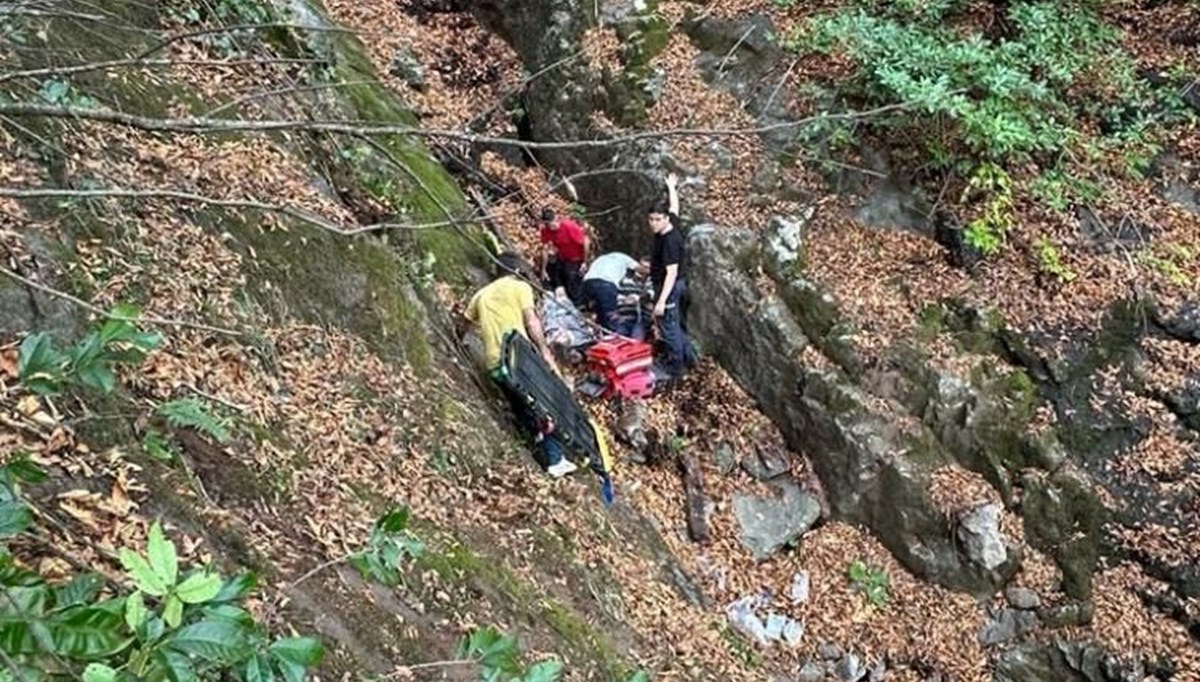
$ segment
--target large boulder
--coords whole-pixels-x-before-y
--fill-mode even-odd
[[[1000,565],[989,568],[976,563],[960,549],[952,522],[933,505],[928,493],[931,469],[948,458],[930,432],[913,434],[902,429],[893,415],[876,413],[860,388],[839,367],[808,367],[800,360],[810,343],[832,349],[838,344],[820,332],[837,326],[814,316],[823,296],[809,283],[798,280],[782,281],[780,295],[761,295],[750,273],[757,270],[762,246],[750,231],[700,225],[690,234],[690,286],[694,295],[689,327],[703,347],[714,349],[719,360],[779,426],[790,446],[807,454],[828,495],[834,517],[867,526],[911,571],[944,585],[982,595],[993,594],[1017,566],[1018,556],[1011,551]],[[798,312],[784,299],[790,295],[815,303]]]

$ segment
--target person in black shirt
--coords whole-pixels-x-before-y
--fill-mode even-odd
[[[650,267],[651,278],[655,294],[653,313],[659,332],[659,337],[667,351],[665,366],[667,373],[674,378],[682,376],[685,368],[695,364],[695,358],[691,343],[682,327],[682,300],[686,292],[685,269],[686,256],[684,238],[679,223],[679,200],[677,190],[678,177],[670,173],[667,178],[668,202],[657,202],[648,212],[648,224],[654,236]]]

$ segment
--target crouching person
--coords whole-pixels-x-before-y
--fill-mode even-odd
[[[535,304],[533,287],[520,277],[529,270],[517,254],[509,252],[499,255],[496,278],[472,297],[466,309],[467,319],[477,327],[484,346],[485,361],[489,376],[500,388],[510,403],[519,424],[532,434],[535,444],[535,458],[553,476],[558,477],[574,471],[577,467],[563,456],[563,448],[553,434],[553,425],[540,423],[533,411],[508,386],[502,355],[503,342],[511,334],[521,334],[531,341],[549,365],[557,371],[555,360],[547,344]]]

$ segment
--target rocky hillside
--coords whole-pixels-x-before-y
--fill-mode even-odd
[[[185,563],[254,569],[262,583],[247,609],[275,635],[317,635],[327,647],[319,679],[478,679],[481,666],[455,645],[487,625],[520,636],[526,662],[561,660],[564,679],[755,680],[1200,680],[1197,487],[1200,375],[1200,222],[1194,129],[1197,13],[1184,3],[1103,2],[1095,40],[1177,99],[1122,99],[1109,84],[1077,77],[1065,105],[1081,145],[963,165],[935,160],[974,153],[970,126],[942,128],[950,114],[908,115],[912,103],[886,104],[857,61],[886,58],[889,40],[923,56],[928,36],[904,28],[930,19],[876,15],[872,2],[347,1],[177,2],[151,8],[141,3],[24,3],[0,17],[0,240],[6,251],[0,287],[0,440],[8,462],[32,461],[50,477],[21,487],[37,529],[9,542],[16,561],[58,583],[86,566],[108,577],[104,595],[129,592],[118,549],[144,549],[150,521],[162,518]],[[708,358],[680,389],[648,405],[644,453],[619,444],[618,506],[605,511],[587,477],[548,482],[527,459],[498,402],[453,339],[453,316],[502,243],[531,249],[530,218],[544,203],[582,215],[603,247],[645,253],[644,213],[669,170],[684,175],[694,334]],[[118,366],[111,382],[76,371],[52,392],[31,383],[23,343],[40,331],[64,349],[80,342],[121,302],[140,308],[138,326],[163,335],[142,362]],[[952,30],[1001,43],[1037,33],[1033,3],[933,3]],[[400,504],[412,510],[408,533],[426,548],[397,565],[395,588],[361,575],[346,557],[373,552],[372,522]],[[695,463],[707,503],[689,518],[678,463]],[[619,433],[609,405],[590,406]]]

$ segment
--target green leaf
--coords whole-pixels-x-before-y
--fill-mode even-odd
[[[149,613],[145,605],[143,595],[141,591],[136,591],[126,599],[124,616],[126,624],[130,630],[137,634],[145,623]]]
[[[48,477],[46,472],[28,459],[29,453],[26,451],[18,451],[22,453],[16,458],[9,462],[4,468],[11,472],[14,478],[22,482],[35,484],[46,481]]]
[[[119,553],[119,559],[121,564],[134,580],[140,590],[153,596],[162,596],[167,593],[168,587],[142,556],[126,548],[120,548]]]
[[[116,682],[117,678],[117,671],[106,665],[99,663],[90,663],[85,669],[82,676],[84,682]]]
[[[169,649],[157,649],[154,654],[154,661],[165,676],[170,682],[196,682],[197,677],[190,657],[185,653]],[[161,675],[150,679],[162,679]]]
[[[113,372],[102,362],[98,360],[81,367],[76,376],[79,382],[86,386],[100,391],[105,394],[109,394],[114,390],[116,383],[116,378]]]
[[[91,572],[78,575],[68,583],[54,589],[54,599],[55,609],[59,610],[93,601],[104,584],[104,577],[97,573]]]
[[[170,443],[162,434],[155,430],[148,430],[143,439],[142,445],[147,455],[164,462],[169,462],[175,459],[176,455]]]
[[[530,667],[522,679],[523,682],[557,682],[560,680],[564,670],[564,666],[561,661],[553,660],[540,662]]]
[[[171,628],[176,628],[181,624],[182,620],[183,603],[177,595],[173,593],[167,597],[164,608],[163,615],[163,619],[167,626]]]
[[[404,531],[407,527],[410,517],[410,511],[408,507],[401,507],[391,510],[377,521],[376,526],[387,533],[398,533]]]
[[[257,578],[255,574],[249,571],[242,571],[224,583],[218,593],[211,601],[219,603],[238,600],[246,596],[253,588],[257,586]]]
[[[245,656],[249,651],[249,644],[244,630],[236,625],[226,621],[202,621],[181,628],[168,637],[167,642],[168,646],[178,651],[194,655],[211,662],[233,662]]]
[[[166,539],[160,523],[156,521],[150,528],[148,540],[148,553],[150,566],[168,589],[175,585],[178,575],[178,562],[174,543]]]
[[[321,641],[310,637],[292,637],[278,640],[269,646],[269,651],[284,660],[306,667],[313,667],[319,665],[324,655],[324,649]]]
[[[210,601],[220,592],[222,585],[221,576],[211,573],[198,573],[191,576],[176,588],[176,593],[182,602],[188,604],[200,604]]]
[[[203,608],[203,613],[206,619],[227,621],[245,627],[250,628],[254,626],[254,620],[252,615],[243,608],[229,604],[216,604],[214,605],[208,605]]]
[[[121,628],[122,616],[107,609],[92,607],[76,607],[46,620],[45,624],[56,651],[61,656],[73,658],[100,658],[113,655],[127,647],[133,640],[124,635]]]
[[[18,375],[23,384],[31,390],[40,394],[57,393],[62,378],[61,374],[68,361],[67,357],[54,348],[51,338],[44,331],[26,336],[19,349],[18,366]]]
[[[650,682],[650,676],[644,669],[640,669],[635,673],[631,676],[627,682]]]
[[[259,653],[249,658],[245,663],[242,671],[242,675],[244,682],[275,682],[275,675],[270,660],[266,655]]]
[[[28,529],[32,522],[31,512],[23,503],[16,501],[0,502],[0,537],[15,535]]]

